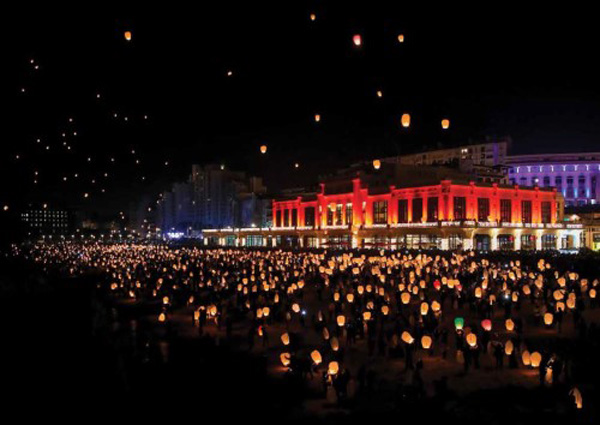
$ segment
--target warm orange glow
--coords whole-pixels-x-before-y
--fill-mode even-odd
[[[263,155],[264,154],[267,152],[267,146],[265,145],[261,145],[260,147],[260,151]]]
[[[315,114],[314,119],[316,123],[317,121],[317,123],[321,121],[321,115],[319,114]]]
[[[353,40],[354,45],[358,47],[362,45],[362,39],[361,35],[357,34],[355,35],[354,35],[352,40]]]
[[[315,365],[318,365],[322,363],[322,357],[319,351],[317,350],[315,350],[311,352],[311,358]]]
[[[530,356],[530,363],[532,367],[537,368],[540,366],[542,359],[542,357],[540,353],[538,352],[533,352]]]
[[[426,335],[424,335],[421,339],[421,344],[424,350],[425,349],[430,349],[432,345],[432,339],[430,336]]]
[[[338,373],[339,369],[339,365],[337,361],[333,361],[329,363],[328,368],[328,373],[331,375],[335,375]]]
[[[544,324],[548,326],[552,325],[553,321],[553,314],[548,312],[549,313],[545,313],[544,318]]]
[[[401,123],[404,128],[408,128],[410,125],[411,119],[410,114],[406,113],[402,115],[401,119]]]
[[[404,41],[404,36],[403,34],[399,34],[397,38],[399,43],[403,43]]]
[[[443,119],[441,122],[442,127],[444,130],[448,129],[450,125],[450,121],[447,119]]]
[[[410,333],[406,331],[404,331],[401,336],[402,341],[403,341],[408,344],[412,344],[414,341],[414,339]]]
[[[381,161],[379,159],[375,159],[374,161],[373,159],[373,166],[375,170],[379,170],[381,166]]]
[[[132,35],[131,31],[126,31],[125,30],[124,35],[125,40],[130,41],[131,41],[132,37]]]

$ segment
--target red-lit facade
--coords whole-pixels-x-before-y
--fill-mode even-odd
[[[308,247],[342,247],[431,248],[452,249],[456,248],[492,250],[499,249],[555,249],[580,247],[581,226],[563,223],[564,200],[561,194],[555,190],[514,186],[500,186],[496,184],[456,183],[443,179],[439,184],[414,187],[370,187],[358,177],[347,181],[344,185],[323,183],[317,193],[289,199],[273,200],[272,225],[269,229],[221,229],[207,232],[208,238],[220,245],[285,246]]]

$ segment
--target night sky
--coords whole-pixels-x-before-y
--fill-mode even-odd
[[[192,9],[174,6],[131,8],[44,9],[6,11],[1,28],[4,76],[0,82],[0,97],[3,107],[0,167],[0,204],[16,211],[31,202],[117,213],[142,194],[158,195],[159,191],[189,175],[191,163],[217,163],[263,176],[270,191],[316,182],[316,175],[356,161],[412,152],[428,147],[449,146],[489,136],[511,136],[513,153],[598,150],[600,95],[597,53],[599,37],[592,10],[530,10],[504,3],[479,9],[431,6],[426,12],[399,5],[393,8],[382,2],[363,2],[361,6],[323,1],[237,2],[200,2]],[[400,116],[407,111],[413,119],[409,130],[400,127]],[[361,34],[363,45],[358,49],[351,40],[354,34]],[[451,119],[450,130],[441,130],[441,118]],[[269,146],[266,156],[258,152],[261,144]],[[132,31],[132,41],[125,40],[124,31]],[[399,33],[405,36],[404,44],[397,41]]]

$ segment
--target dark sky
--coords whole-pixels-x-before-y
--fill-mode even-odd
[[[487,3],[485,8],[430,5],[429,10],[416,10],[401,4],[391,7],[384,2],[331,2],[317,1],[198,2],[193,9],[166,3],[157,8],[114,8],[5,10],[0,27],[4,75],[0,83],[0,101],[4,103],[0,165],[0,205],[10,204],[16,209],[31,201],[86,208],[120,211],[140,193],[156,193],[168,183],[185,178],[192,163],[218,162],[264,176],[271,190],[315,180],[317,174],[354,161],[467,142],[489,136],[512,136],[514,154],[547,151],[598,150],[600,99],[597,58],[599,36],[594,10],[545,7],[530,9],[508,3]],[[410,130],[402,129],[398,120],[405,111],[413,116]],[[361,33],[364,44],[358,49],[352,45],[352,35]],[[441,131],[440,119],[450,118],[450,130]],[[268,144],[268,155],[259,154],[259,145]],[[127,43],[122,33],[132,30],[133,40]],[[397,34],[405,34],[405,43],[398,43]],[[314,113],[321,114],[321,123],[314,123]]]

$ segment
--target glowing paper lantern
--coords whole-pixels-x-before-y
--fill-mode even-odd
[[[384,305],[381,307],[381,311],[384,316],[387,316],[389,313],[389,307],[386,305]]]
[[[404,128],[408,128],[410,125],[411,119],[410,114],[406,113],[402,115],[401,119],[401,123]]]
[[[314,119],[316,123],[317,121],[317,123],[321,121],[321,117],[320,114],[315,114]]]
[[[166,320],[166,316],[164,312],[161,312],[158,318],[158,321],[161,322],[165,322]]]
[[[328,374],[333,376],[337,374],[339,370],[339,366],[338,362],[334,361],[333,361],[329,363],[328,368]]]
[[[574,397],[574,401],[577,408],[578,409],[582,409],[582,397],[581,392],[577,389],[579,388],[574,387],[570,392],[569,394],[573,397]]]
[[[126,41],[131,41],[132,37],[132,35],[131,31],[125,31],[124,33],[124,37]]]
[[[402,303],[406,305],[407,304],[410,302],[410,293],[406,292],[403,292],[401,296],[401,299]]]
[[[424,301],[421,305],[420,309],[421,315],[426,316],[429,310],[429,305],[425,302]]]
[[[511,319],[507,319],[505,322],[505,327],[507,331],[512,332],[514,329],[515,325],[513,320]]]
[[[436,313],[440,311],[441,309],[441,304],[437,301],[433,301],[431,304],[432,311],[434,311]]]
[[[539,367],[542,360],[542,357],[540,353],[539,352],[535,352],[530,355],[530,365],[535,368],[537,368]]]
[[[544,324],[548,326],[552,325],[553,321],[553,314],[548,312],[549,313],[545,313],[544,318]]]
[[[424,335],[421,339],[421,344],[423,348],[423,349],[427,350],[431,348],[432,344],[432,339],[430,336],[426,335]]]
[[[281,339],[282,343],[286,346],[290,344],[290,338],[288,333],[287,332],[281,335]]]
[[[531,363],[531,358],[529,351],[525,350],[522,354],[522,361],[525,366],[529,366]]]
[[[349,303],[353,303],[354,301],[354,295],[352,293],[348,293],[346,298]]]
[[[469,345],[469,346],[474,347],[477,345],[477,337],[474,333],[470,333],[466,336],[466,340]]]
[[[406,331],[404,331],[401,336],[402,341],[403,341],[408,344],[412,344],[414,341],[414,339],[410,333]]]
[[[379,159],[375,159],[374,161],[373,159],[373,166],[375,170],[379,170],[381,166],[381,161]]]
[[[310,19],[311,21],[315,21],[316,19],[316,15],[315,13],[311,13],[310,15]]]
[[[403,43],[404,41],[404,36],[403,34],[399,34],[397,38],[399,43]]]
[[[345,326],[345,316],[343,315],[339,315],[337,318],[337,322],[338,326],[342,327]]]
[[[512,355],[512,354],[514,350],[514,345],[512,341],[510,340],[506,342],[505,349],[505,354],[509,356]]]
[[[311,352],[311,358],[314,364],[317,365],[321,364],[322,362],[322,357],[319,351],[317,350],[315,350]]]
[[[352,39],[354,44],[354,45],[358,47],[362,45],[362,39],[361,35],[357,34],[355,35],[354,35]]]
[[[260,147],[260,151],[263,155],[264,154],[267,152],[267,146],[265,145],[261,145]]]
[[[291,357],[290,353],[286,352],[280,354],[280,360],[283,365],[283,366],[287,367],[290,365],[291,361]]]
[[[450,122],[448,119],[443,119],[441,122],[442,128],[445,130],[449,128]]]
[[[492,327],[492,323],[491,320],[487,319],[483,319],[481,323],[482,327],[485,331],[491,331]]]
[[[292,310],[296,313],[299,313],[300,311],[300,307],[298,303],[294,303],[292,306]]]
[[[365,321],[369,321],[371,318],[371,312],[367,311],[365,312],[363,312],[363,320]]]
[[[464,326],[464,318],[460,317],[456,317],[454,321],[454,323],[456,330],[462,330]]]
[[[338,351],[339,349],[339,340],[336,338],[338,337],[332,337],[330,341],[330,345],[333,351]]]
[[[589,296],[591,299],[595,299],[597,295],[596,289],[592,288],[589,292]]]

